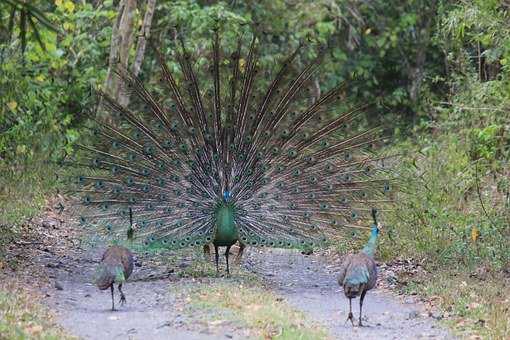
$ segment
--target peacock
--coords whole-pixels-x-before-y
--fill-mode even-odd
[[[133,270],[134,261],[132,253],[126,248],[118,245],[114,245],[107,248],[96,271],[95,283],[100,290],[105,290],[109,288],[111,289],[112,303],[112,311],[115,311],[114,294],[114,284],[118,284],[118,289],[120,293],[120,303],[123,305],[126,301],[125,295],[122,291],[122,285],[130,276]]]
[[[363,301],[367,291],[373,289],[377,281],[377,267],[373,258],[376,250],[379,228],[376,217],[376,209],[372,210],[373,223],[371,226],[371,234],[367,243],[364,247],[361,252],[346,256],[342,263],[338,280],[339,285],[343,287],[344,293],[349,300],[349,312],[347,320],[354,325],[352,309],[352,299],[360,295],[360,303],[359,326],[362,326],[362,311]]]
[[[318,95],[313,86],[326,49],[313,47],[311,61],[299,54],[305,47],[301,43],[280,64],[271,81],[269,71],[263,71],[259,51],[261,44],[258,34],[241,35],[233,48],[222,50],[219,29],[214,28],[207,48],[202,47],[195,57],[182,34],[175,34],[170,42],[172,64],[158,47],[153,48],[158,70],[148,85],[121,65],[115,70],[123,88],[133,99],[126,108],[108,94],[98,89],[103,107],[111,118],[91,117],[91,134],[77,145],[79,149],[71,163],[82,171],[72,180],[78,203],[76,213],[80,223],[94,226],[101,237],[121,239],[129,232],[139,247],[146,250],[175,249],[214,244],[217,273],[220,247],[225,247],[226,271],[229,276],[229,249],[236,242],[249,246],[309,249],[323,246],[336,237],[350,236],[353,228],[364,228],[358,221],[369,218],[370,206],[392,201],[388,195],[392,182],[382,160],[374,150],[382,140],[379,128],[361,129],[356,123],[367,118],[364,114],[369,105],[349,107],[345,84],[340,84]],[[130,226],[127,219],[131,208],[136,228]]]

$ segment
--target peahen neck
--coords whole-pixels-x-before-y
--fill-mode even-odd
[[[377,242],[379,231],[377,227],[373,226],[372,228],[371,235],[368,241],[362,250],[363,254],[364,253],[368,256],[373,258],[374,257],[377,245]]]
[[[235,214],[235,210],[233,204],[227,202],[223,202],[218,205],[216,212],[216,230],[214,239],[213,243],[218,246],[228,246],[233,245],[237,241],[238,237],[238,231],[234,220]]]

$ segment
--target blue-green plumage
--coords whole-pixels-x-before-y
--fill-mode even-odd
[[[372,225],[371,230],[370,237],[368,241],[362,250],[363,253],[372,258],[373,258],[376,250],[377,245],[377,241],[379,234],[379,230],[376,225]]]
[[[237,228],[235,222],[235,214],[234,207],[231,203],[221,202],[215,213],[215,230],[214,235],[213,244],[219,246],[231,246],[237,241],[239,237]]]

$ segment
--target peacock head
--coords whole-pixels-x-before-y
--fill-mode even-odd
[[[224,191],[223,195],[223,199],[225,203],[228,203],[230,201],[231,197],[231,195],[230,191]]]

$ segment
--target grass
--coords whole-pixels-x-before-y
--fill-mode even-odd
[[[246,272],[236,265],[231,265],[231,278],[216,278],[216,273],[214,265],[211,261],[204,259],[204,255],[197,253],[190,265],[177,273],[182,277],[190,278],[193,283],[189,285],[180,285],[178,293],[187,306],[185,312],[191,316],[202,318],[201,322],[211,325],[219,325],[225,323],[229,323],[244,329],[248,329],[251,336],[266,339],[327,339],[326,331],[307,320],[304,314],[294,309],[274,293],[266,289],[258,277],[254,274]]]
[[[487,274],[487,277],[479,278],[474,277],[461,270],[444,270],[428,274],[423,277],[415,278],[407,289],[426,297],[442,311],[445,318],[445,323],[461,338],[477,335],[484,339],[501,340],[510,339],[510,292],[508,288],[510,284],[510,279],[497,274]]]
[[[295,310],[273,293],[266,290],[259,286],[247,285],[236,280],[232,281],[223,280],[193,287],[189,293],[191,308],[210,311],[209,315],[214,315],[221,318],[226,318],[250,329],[252,333],[261,338],[268,339],[323,339],[327,337],[325,331],[316,326],[310,325],[302,313]]]
[[[34,302],[38,299],[15,287],[5,287],[0,287],[0,339],[18,340],[31,339],[45,339],[49,340],[56,339],[69,339],[73,338],[63,332],[52,320],[50,313],[43,307]]]

